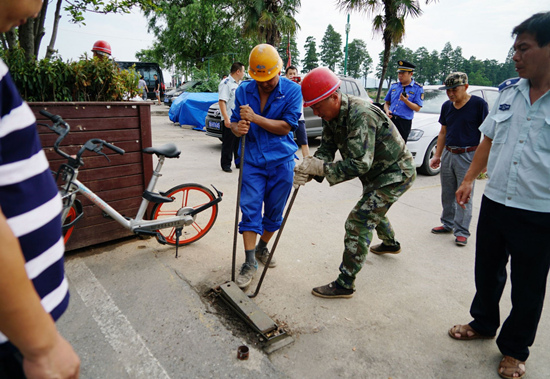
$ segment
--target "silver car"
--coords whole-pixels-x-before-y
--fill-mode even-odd
[[[407,146],[413,155],[415,163],[419,173],[431,176],[438,174],[441,168],[433,169],[429,166],[430,160],[433,156],[436,150],[437,139],[442,126],[438,123],[442,104],[449,99],[447,98],[446,91],[437,89],[442,85],[429,85],[424,87],[424,104],[420,111],[415,114],[412,122],[411,131],[408,137]],[[467,90],[469,94],[481,97],[487,102],[490,111],[498,96],[498,88],[470,85]]]
[[[222,136],[220,128],[221,118],[218,103],[214,103],[209,109],[205,121],[206,131],[206,135],[218,138],[221,140]],[[311,139],[322,135],[322,119],[314,115],[311,107],[306,107],[304,110],[304,115],[307,137]],[[339,76],[341,83],[340,90],[345,93],[367,99],[372,102],[362,85],[356,80],[350,77]]]

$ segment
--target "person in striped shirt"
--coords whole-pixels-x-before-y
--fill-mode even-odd
[[[67,309],[69,297],[68,283],[64,273],[63,262],[64,247],[61,230],[61,201],[38,137],[35,118],[29,107],[21,98],[9,74],[7,66],[0,59],[0,377],[17,378],[78,378],[80,361],[70,344],[58,333],[54,321]],[[0,5],[0,32],[5,32],[34,16],[41,10],[42,0],[1,0]]]

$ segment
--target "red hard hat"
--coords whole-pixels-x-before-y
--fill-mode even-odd
[[[101,40],[99,40],[94,43],[92,50],[92,52],[95,52],[101,55],[106,55],[110,56],[111,54],[111,47],[109,43],[105,41]]]
[[[312,70],[303,78],[301,88],[304,101],[303,107],[308,107],[327,98],[339,88],[341,83],[340,79],[329,69],[324,67],[320,67]]]

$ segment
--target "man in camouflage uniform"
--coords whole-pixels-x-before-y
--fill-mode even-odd
[[[386,214],[392,204],[396,202],[401,195],[413,185],[416,173],[412,156],[395,126],[381,110],[366,100],[341,93],[338,89],[341,81],[328,68],[318,68],[311,71],[303,80],[302,91],[305,106],[311,106],[315,114],[323,119],[322,143],[313,157],[306,157],[301,165],[295,168],[295,186],[303,185],[314,175],[319,182],[325,177],[331,186],[358,177],[363,185],[363,195],[349,215],[345,225],[344,251],[338,279],[330,284],[312,289],[312,293],[317,296],[327,298],[350,298],[354,292],[354,280],[364,264],[372,238],[374,228],[383,243],[369,248],[375,254],[397,254],[402,251]],[[343,160],[334,162],[336,150],[340,152]]]

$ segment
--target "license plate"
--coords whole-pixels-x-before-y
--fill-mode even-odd
[[[208,121],[208,126],[211,128],[216,129],[220,129],[220,122],[210,121]]]

